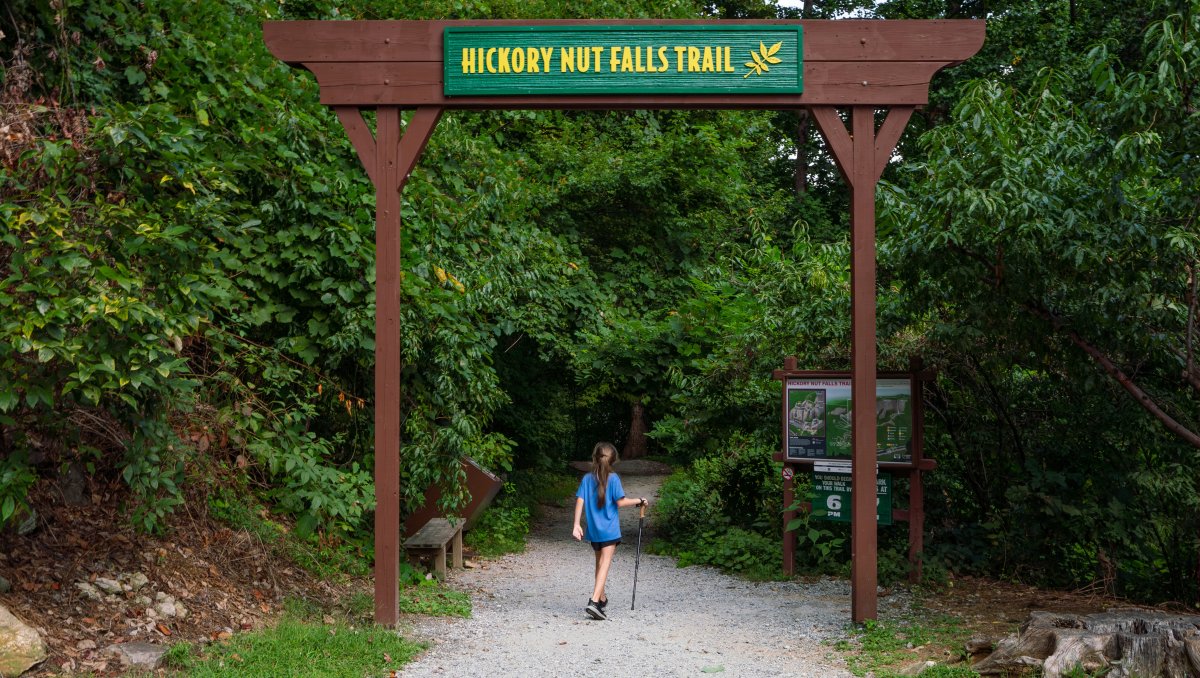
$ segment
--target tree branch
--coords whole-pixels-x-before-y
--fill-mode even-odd
[[[1032,313],[1047,320],[1058,331],[1064,332],[1072,342],[1094,360],[1132,396],[1139,405],[1157,419],[1170,431],[1194,447],[1200,449],[1200,435],[1175,420],[1166,412],[1141,388],[1100,350],[1085,340],[1074,330],[1067,329],[1064,322],[1049,311],[1026,303],[1020,304]]]
[[[1185,364],[1183,376],[1195,389],[1200,390],[1200,377],[1195,369],[1193,346],[1193,338],[1195,331],[1197,304],[1197,268],[1195,262],[1188,264],[1188,284],[1187,299],[1188,313],[1185,331]]]

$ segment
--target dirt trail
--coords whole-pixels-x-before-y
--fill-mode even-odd
[[[472,619],[421,618],[405,634],[432,642],[432,649],[404,669],[405,676],[580,676],[623,671],[656,676],[678,676],[717,673],[730,676],[850,676],[834,652],[820,641],[841,636],[849,618],[849,585],[841,581],[751,583],[703,567],[677,568],[673,559],[642,553],[637,586],[637,610],[630,610],[637,532],[637,509],[623,509],[624,544],[619,547],[608,579],[609,621],[593,621],[582,612],[592,586],[593,555],[590,546],[570,537],[572,508],[547,507],[543,520],[533,529],[526,552],[483,563],[481,568],[452,573],[450,584],[471,593],[474,609]],[[664,476],[622,476],[627,495],[652,497],[647,523],[652,523],[653,501]]]

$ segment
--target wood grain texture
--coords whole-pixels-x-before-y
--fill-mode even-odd
[[[876,411],[877,381],[876,323],[875,200],[874,162],[875,158],[875,108],[870,106],[854,106],[851,111],[852,164],[853,168],[847,178],[851,188],[851,221],[852,235],[851,270],[851,390],[852,410],[860,413]],[[876,422],[870,417],[861,416],[853,418],[851,435],[852,449],[851,481],[852,495],[851,534],[852,620],[857,623],[877,618],[878,542],[875,504],[877,435]]]
[[[420,157],[425,146],[432,134],[442,114],[442,109],[433,107],[423,107],[417,109],[408,123],[399,144],[399,160],[398,175],[399,183],[396,187],[397,192],[402,191],[403,187]]]
[[[376,153],[374,137],[362,116],[361,110],[356,106],[335,106],[334,109],[354,147],[363,166],[372,182],[376,183]]]
[[[398,596],[400,504],[401,366],[400,301],[401,232],[398,157],[400,134],[400,111],[395,107],[382,107],[377,112],[376,159],[376,315],[374,444],[375,448],[374,474],[376,499],[375,522],[375,622],[385,626],[394,626],[398,620]]]
[[[829,146],[836,164],[847,182],[851,181],[854,175],[854,157],[851,137],[835,106],[829,105],[815,106],[810,109],[819,129]]]
[[[443,31],[447,26],[478,26],[697,25],[804,25],[805,62],[840,61],[933,61],[949,65],[963,61],[976,53],[984,42],[985,22],[973,20],[884,21],[872,20],[836,21],[756,20],[712,21],[672,20],[552,20],[530,21],[399,21],[268,21],[263,24],[264,39],[270,51],[278,58],[293,65],[321,62],[356,61],[442,61]]]
[[[964,61],[982,46],[985,30],[983,21],[749,21],[715,22],[641,20],[630,21],[309,21],[264,23],[264,39],[273,54],[291,64],[307,68],[319,78],[322,103],[333,106],[397,105],[406,108],[425,106],[470,109],[543,108],[614,109],[623,108],[799,108],[811,105],[922,105],[927,103],[929,80],[938,69]],[[758,94],[676,95],[639,94],[447,97],[443,94],[443,30],[451,26],[569,26],[736,25],[804,25],[804,93],[799,95]]]
[[[877,182],[891,159],[896,146],[914,111],[914,106],[893,106],[887,113],[885,120],[876,133],[873,169],[873,182]]]
[[[928,102],[928,81],[944,63],[916,61],[909,62],[883,61],[879,62],[827,62],[822,64],[806,63],[804,70],[805,92],[800,95],[758,94],[720,95],[668,94],[655,95],[629,94],[620,95],[447,97],[443,93],[441,62],[347,62],[307,63],[306,67],[317,76],[323,104],[333,106],[397,105],[402,107],[431,106],[460,109],[565,108],[601,109],[630,108],[796,108],[812,105],[835,104],[922,105]]]

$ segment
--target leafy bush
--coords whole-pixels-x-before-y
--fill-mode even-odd
[[[690,470],[678,470],[666,479],[660,489],[658,498],[654,505],[654,518],[656,531],[660,538],[673,542],[683,542],[702,532],[727,523],[722,513],[719,501]]]
[[[578,482],[574,475],[546,470],[528,469],[513,472],[495,501],[485,512],[471,530],[464,534],[464,543],[482,557],[492,557],[508,553],[523,552],[532,520],[539,516],[542,504],[562,505],[574,495]]]
[[[505,488],[495,502],[485,512],[471,530],[464,535],[464,543],[481,556],[489,557],[510,553],[524,552],[526,538],[530,528],[531,511],[524,499],[513,491],[511,484],[506,483]]]
[[[798,501],[790,508],[798,513],[784,528],[796,534],[795,565],[803,570],[832,574],[840,572],[847,562],[848,540],[845,535],[847,530],[845,526],[818,520],[811,512],[803,510],[801,505],[803,501]],[[812,497],[809,486],[803,483],[797,483],[796,495],[810,502]]]
[[[28,465],[24,454],[13,454],[7,457],[0,458],[0,529],[4,526],[7,522],[23,514],[28,507],[26,500],[28,490],[36,480],[36,475]]]
[[[781,549],[778,537],[772,538],[736,527],[731,527],[723,530],[711,530],[700,534],[685,547],[671,544],[656,547],[655,552],[676,557],[678,567],[685,567],[693,565],[710,565],[729,573],[739,574],[752,580],[769,581],[783,578]]]
[[[728,453],[696,459],[687,470],[674,472],[664,483],[654,507],[655,526],[660,541],[651,548],[657,552],[677,556],[679,565],[708,564],[756,579],[776,579],[782,575],[781,549],[778,535],[780,498],[777,467],[771,460],[771,450],[736,435],[729,443]]]

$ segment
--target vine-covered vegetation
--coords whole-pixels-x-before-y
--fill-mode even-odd
[[[936,77],[929,105],[917,113],[879,192],[879,367],[904,370],[917,355],[938,372],[928,407],[926,453],[940,464],[929,480],[927,559],[940,567],[1069,587],[1098,586],[1140,599],[1196,602],[1200,497],[1200,371],[1196,360],[1200,214],[1200,0],[989,0],[809,0],[793,10],[768,1],[350,0],[111,0],[17,0],[0,19],[0,530],[34,519],[28,500],[37,485],[80,473],[124,480],[131,517],[143,530],[166,530],[174,508],[211,485],[232,482],[295,520],[300,535],[327,544],[369,544],[373,497],[374,191],[334,113],[320,105],[314,78],[279,62],[262,45],[261,21],[280,19],[469,18],[832,18],[853,12],[885,18],[988,18],[988,41],[979,56]],[[778,384],[769,377],[791,355],[806,369],[849,367],[848,232],[844,185],[803,111],[447,112],[403,193],[403,499],[412,510],[432,482],[446,486],[442,501],[456,503],[461,454],[497,472],[558,470],[603,438],[622,443],[646,426],[651,451],[675,458],[684,469],[665,487],[658,518],[665,551],[765,577],[779,573]],[[834,573],[846,565],[849,541],[841,528],[813,520],[802,529],[802,565]],[[493,520],[499,542],[522,530],[528,507],[509,497]],[[884,528],[882,563],[901,575],[902,528]]]

